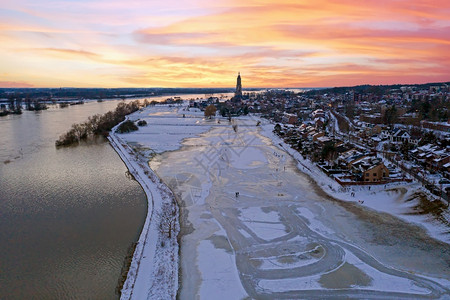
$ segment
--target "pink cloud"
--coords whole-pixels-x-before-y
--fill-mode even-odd
[[[203,0],[157,1],[131,0],[127,2],[116,0],[84,0],[67,2],[19,0],[7,4],[8,12],[0,12],[0,62],[5,72],[26,81],[54,82],[57,87],[59,75],[55,70],[63,68],[68,80],[92,86],[92,78],[103,78],[101,83],[112,86],[118,84],[171,86],[234,85],[232,76],[238,69],[247,75],[246,86],[298,86],[304,84],[311,86],[345,85],[367,83],[405,82],[430,80],[441,81],[450,79],[450,2],[442,0],[431,1],[421,0],[312,0],[250,0],[246,1],[228,0],[209,1]],[[105,77],[101,70],[117,71]],[[89,79],[79,75],[86,70],[90,73]]]
[[[20,82],[6,81],[0,81],[0,88],[28,88],[35,87],[33,86],[35,85],[24,82]]]

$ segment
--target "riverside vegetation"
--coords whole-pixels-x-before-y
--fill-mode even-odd
[[[98,135],[107,136],[114,126],[125,120],[125,116],[139,110],[142,106],[143,108],[151,104],[146,100],[141,104],[138,99],[129,103],[125,103],[123,102],[119,103],[114,111],[110,111],[102,115],[99,114],[89,117],[87,121],[79,124],[73,124],[69,131],[59,137],[55,144],[57,147],[73,145],[78,143],[82,140],[86,140],[91,137]]]

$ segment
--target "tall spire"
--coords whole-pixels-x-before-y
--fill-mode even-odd
[[[235,100],[241,100],[242,98],[242,88],[240,72],[238,72],[237,82],[236,87],[235,96]]]

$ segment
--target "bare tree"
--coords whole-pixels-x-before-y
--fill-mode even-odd
[[[177,213],[176,206],[172,204],[168,203],[164,203],[161,210],[158,214],[158,215],[160,219],[159,229],[161,234],[165,234],[170,240],[172,236],[172,232],[176,231],[175,230],[176,222],[176,217]]]

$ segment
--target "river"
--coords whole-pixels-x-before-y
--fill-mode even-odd
[[[91,102],[61,109],[53,106],[46,111],[36,112],[24,111],[23,115],[9,115],[0,119],[0,299],[116,299],[115,289],[128,248],[137,238],[145,219],[147,200],[139,184],[126,177],[126,167],[106,140],[102,139],[75,147],[55,149],[54,141],[74,123],[85,121],[89,116],[114,109],[119,101],[111,100],[99,103]]]
[[[24,111],[22,115],[9,115],[0,119],[0,299],[117,299],[116,288],[124,260],[130,247],[139,237],[147,211],[147,200],[139,184],[128,177],[126,167],[107,140],[102,138],[74,147],[55,149],[55,140],[75,123],[85,122],[89,116],[113,110],[121,100],[108,100],[103,102],[89,101],[84,104],[60,108],[52,104],[48,110],[36,112]],[[175,95],[185,99],[205,98],[204,94]],[[149,101],[161,101],[171,96],[148,97]]]

